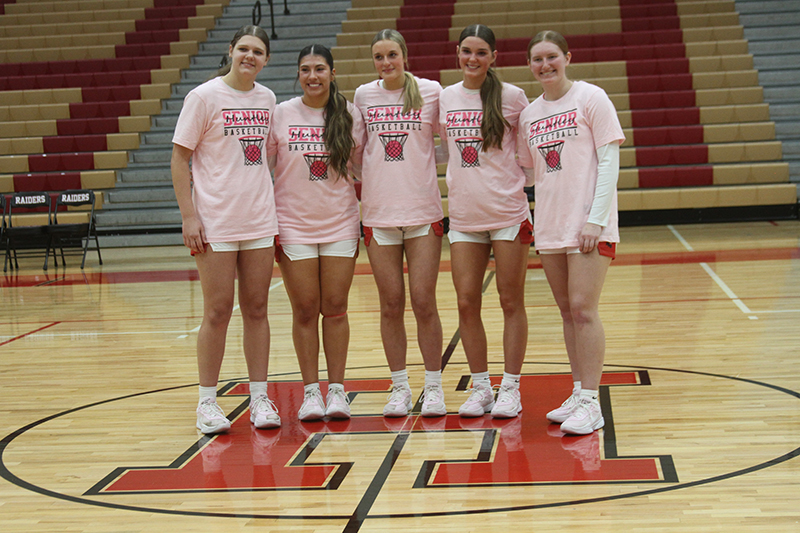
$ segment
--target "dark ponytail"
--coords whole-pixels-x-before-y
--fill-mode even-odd
[[[347,107],[347,100],[339,91],[335,80],[331,79],[329,90],[329,97],[323,113],[324,119],[324,139],[326,148],[329,153],[329,165],[337,174],[336,180],[342,178],[349,179],[348,163],[356,142],[352,135],[353,119]],[[298,58],[298,68],[304,57],[311,55],[323,57],[331,70],[334,70],[334,61],[331,51],[325,45],[313,44],[302,49]]]
[[[487,151],[491,146],[501,150],[506,128],[511,128],[510,124],[504,117],[502,111],[502,97],[503,85],[493,68],[489,68],[485,79],[480,88],[480,93],[483,110],[483,116],[481,126],[481,135],[483,139],[483,151]],[[469,26],[462,31],[459,40],[459,46],[464,39],[473,36],[484,40],[489,46],[493,53],[496,49],[496,39],[492,30],[485,25],[475,24]]]

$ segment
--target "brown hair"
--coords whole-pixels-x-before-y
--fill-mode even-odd
[[[324,135],[325,146],[329,153],[329,165],[337,174],[336,181],[342,177],[348,180],[348,162],[355,145],[355,141],[352,135],[353,119],[347,108],[347,101],[343,95],[339,93],[337,83],[332,78],[329,88],[329,98],[324,110],[324,124],[325,128]],[[304,57],[311,55],[323,57],[331,70],[334,70],[334,61],[331,51],[326,46],[319,44],[313,44],[301,49],[298,58],[298,68]]]
[[[546,30],[538,33],[533,37],[529,43],[526,51],[527,61],[530,62],[531,58],[531,51],[532,47],[541,42],[551,42],[561,49],[565,56],[569,53],[569,48],[566,39],[558,32],[551,30]]]
[[[268,35],[261,27],[253,25],[244,25],[234,35],[230,43],[230,47],[235,47],[240,39],[247,35],[255,36],[263,42],[265,46],[267,56],[270,56],[270,43]],[[232,66],[229,58],[225,65],[222,66],[212,78],[215,77],[223,76],[229,73]]]
[[[502,114],[502,97],[503,85],[493,68],[489,68],[486,77],[481,86],[480,93],[483,110],[483,116],[481,124],[481,134],[484,140],[482,150],[486,151],[493,146],[501,150],[506,128],[512,127]],[[459,47],[464,39],[474,36],[484,40],[489,46],[493,53],[496,49],[496,39],[492,30],[485,25],[475,24],[465,28],[460,35],[458,43]]]

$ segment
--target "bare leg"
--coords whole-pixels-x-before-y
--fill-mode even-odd
[[[322,332],[324,349],[327,365],[329,383],[343,383],[344,379],[350,334],[349,322],[347,314],[348,304],[348,296],[353,277],[356,258],[323,256],[319,258],[320,262],[321,310],[323,317]]]
[[[406,362],[407,340],[404,319],[405,307],[405,285],[403,273],[403,247],[399,245],[380,246],[374,238],[367,248],[370,263],[378,290],[381,313],[381,320],[380,325],[382,341],[388,364],[391,371],[399,371],[406,368]]]
[[[293,341],[304,384],[317,383],[319,379],[319,355],[320,341],[319,337],[320,293],[319,277],[320,273],[320,263],[319,258],[297,260],[292,262],[282,251],[279,265],[293,311],[292,333]]]
[[[269,292],[273,269],[274,247],[260,249],[240,251],[238,255],[238,267],[239,303],[243,321],[243,345],[250,381],[266,381],[268,376],[270,333],[267,310]]]
[[[505,372],[516,375],[521,373],[527,347],[528,329],[528,323],[524,300],[525,280],[527,269],[527,259],[530,247],[525,244],[521,244],[518,237],[515,241],[492,241],[496,265],[496,283],[504,316],[503,344]]]
[[[217,385],[225,348],[227,330],[233,308],[234,296],[234,283],[237,253],[233,252],[215,253],[209,247],[208,251],[195,256],[202,288],[204,314],[198,335],[197,346],[197,354],[200,386],[211,387]]]
[[[600,384],[605,352],[605,338],[603,326],[598,311],[600,297],[606,274],[611,261],[610,257],[600,256],[596,249],[587,254],[569,254],[567,258],[569,273],[569,302],[576,343],[576,354],[580,360],[581,378],[582,389],[597,390]]]
[[[491,245],[478,243],[464,242],[458,242],[451,245],[451,257],[452,275],[457,297],[459,317],[459,331],[471,373],[480,373],[488,370],[487,357],[487,341],[484,327],[481,317],[482,293],[483,282],[490,255]]]
[[[411,239],[405,241],[405,249],[408,266],[409,288],[412,308],[416,319],[418,344],[422,355],[426,370],[433,371],[441,370],[441,365],[443,338],[442,328],[436,301],[436,289],[441,253],[441,238],[431,230],[428,235]]]

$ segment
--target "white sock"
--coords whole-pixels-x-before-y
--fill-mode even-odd
[[[519,386],[521,375],[517,374],[518,375],[510,374],[505,371],[502,380],[501,387],[515,389],[519,389]]]
[[[314,382],[316,383],[312,383],[305,385],[304,386],[304,393],[308,394],[307,393],[315,391],[319,393],[320,391],[320,386],[318,382]]]
[[[486,372],[472,373],[473,388],[491,388],[491,382],[489,376],[489,371],[484,371]]]
[[[580,398],[583,399],[585,398],[597,403],[599,402],[598,397],[598,391],[594,390],[582,389],[580,393]]]
[[[435,371],[429,371],[425,370],[425,384],[427,385],[431,383],[437,384],[441,386],[442,382],[442,375],[441,370]]]
[[[211,398],[216,403],[217,387],[215,386],[207,387],[199,386],[199,400],[203,400],[205,398]]]
[[[580,396],[581,388],[581,381],[574,381],[573,384],[573,388],[572,395],[578,397],[576,396]]]
[[[261,395],[267,395],[267,381],[256,382],[254,381],[250,381],[249,386],[251,400],[252,400]]]
[[[408,381],[408,376],[407,369],[403,369],[403,370],[391,372],[391,377],[393,386],[403,387],[410,388]]]

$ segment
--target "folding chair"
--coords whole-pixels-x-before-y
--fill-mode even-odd
[[[64,249],[79,249],[72,254],[82,254],[81,270],[85,265],[87,250],[96,250],[98,254],[99,264],[103,264],[96,230],[95,207],[95,193],[91,190],[67,190],[58,194],[53,211],[52,224],[47,228],[51,239],[51,246],[55,255],[56,249],[60,249],[63,264],[66,265]],[[63,221],[65,213],[58,208],[64,206],[73,207],[90,205],[87,221],[76,223],[67,221],[63,222],[59,222],[59,212],[61,211]],[[90,242],[93,238],[95,244],[90,248]]]
[[[43,270],[47,270],[50,251],[50,236],[46,228],[52,223],[51,198],[48,192],[23,192],[12,195],[6,206],[5,251],[4,272],[7,272],[9,263],[12,268],[19,268],[18,261],[18,255],[38,255],[36,250],[46,250]],[[15,217],[19,223],[18,217],[20,210],[29,211],[30,209],[41,210],[45,215],[46,222],[32,225],[14,225]],[[53,256],[57,266],[57,260],[54,249]]]

